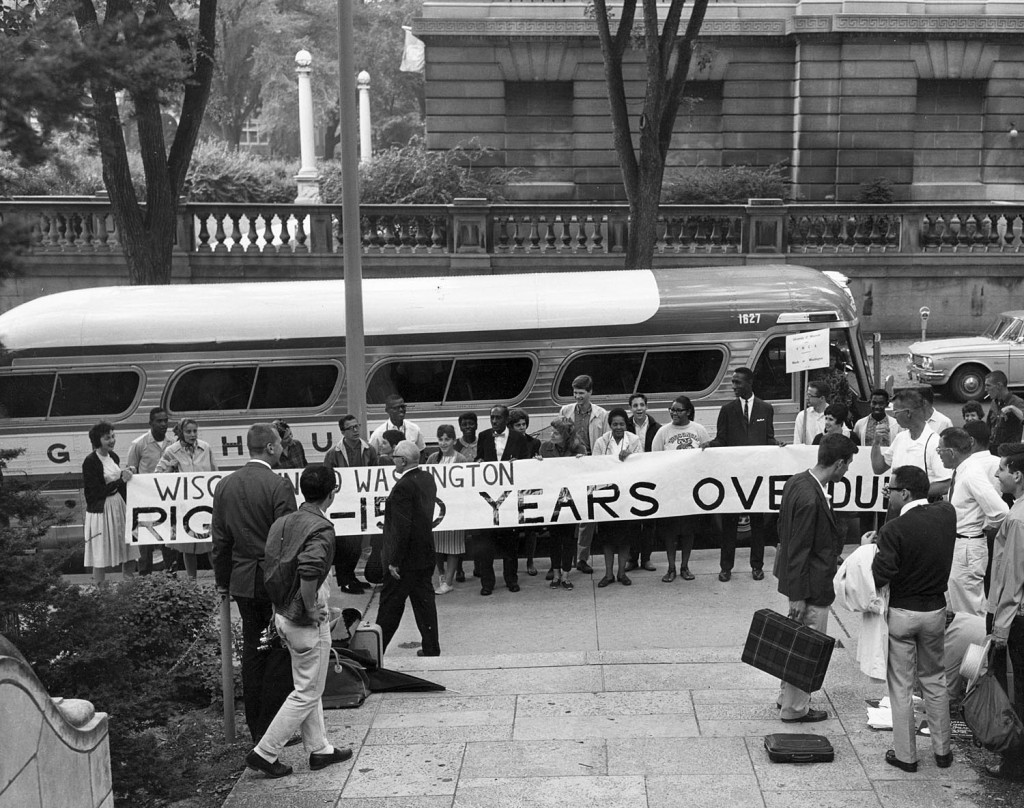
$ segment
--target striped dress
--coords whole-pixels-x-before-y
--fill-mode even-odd
[[[464,538],[465,532],[461,530],[434,530],[433,536],[436,553],[456,555],[465,553],[465,542]],[[435,451],[427,460],[427,464],[452,464],[469,462],[465,456],[455,451],[447,456]]]

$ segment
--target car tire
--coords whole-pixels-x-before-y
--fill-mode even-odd
[[[985,393],[984,386],[984,379],[988,372],[985,368],[979,365],[966,365],[957,369],[951,377],[948,388],[953,397],[959,402],[976,401],[983,399]]]

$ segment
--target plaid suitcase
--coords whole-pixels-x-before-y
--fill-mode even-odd
[[[833,638],[769,609],[761,609],[754,614],[741,660],[807,692],[813,692],[821,688],[835,643]]]

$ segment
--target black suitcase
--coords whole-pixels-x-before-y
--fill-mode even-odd
[[[826,674],[836,639],[769,609],[762,609],[755,612],[741,657],[743,662],[768,673],[808,693],[820,689]]]
[[[764,736],[764,745],[771,761],[779,763],[795,763],[832,762],[834,758],[834,750],[830,742],[826,737],[812,734],[786,733],[777,733]]]

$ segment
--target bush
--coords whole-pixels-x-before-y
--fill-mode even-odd
[[[862,183],[859,187],[857,201],[860,203],[877,203],[888,204],[893,202],[894,196],[893,181],[885,177],[878,177],[868,182]]]
[[[246,151],[230,151],[224,142],[204,141],[196,146],[185,184],[184,192],[190,202],[214,202],[276,204],[293,203],[297,194],[297,185],[294,179],[298,169],[296,163],[275,159],[268,159]]]
[[[791,198],[790,183],[784,172],[785,164],[779,163],[762,170],[745,166],[713,167],[701,166],[683,173],[677,171],[666,177],[662,189],[662,202],[668,204],[745,204],[750,198],[776,198],[787,200]]]
[[[484,198],[501,201],[504,186],[520,174],[519,170],[495,168],[475,168],[473,164],[492,154],[491,150],[478,147],[459,147],[446,151],[427,150],[422,139],[417,138],[405,146],[388,149],[360,166],[361,203],[366,204],[448,204],[458,197]],[[341,164],[331,161],[322,167],[321,196],[325,203],[340,203],[342,199]]]

